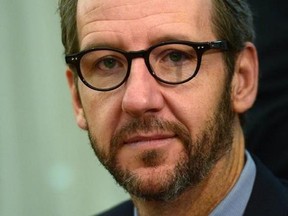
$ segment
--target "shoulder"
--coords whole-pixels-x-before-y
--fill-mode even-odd
[[[133,216],[134,207],[132,201],[130,200],[123,202],[112,208],[106,211],[96,215],[95,216],[127,216]]]
[[[288,182],[284,180],[283,181],[275,177],[270,170],[269,170],[254,156],[253,156],[256,166],[256,176],[252,192],[244,216],[257,215],[263,215],[272,216],[277,215],[282,216],[280,215],[287,216],[288,214]]]

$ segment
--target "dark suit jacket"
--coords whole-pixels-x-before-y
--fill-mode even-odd
[[[247,120],[245,125],[246,137],[246,141],[248,149],[260,158],[263,163],[278,177],[288,179],[288,144],[287,140],[288,124],[288,66],[287,62],[288,52],[288,43],[284,42],[288,40],[288,12],[288,2],[285,0],[248,0],[254,12],[254,16],[256,31],[256,45],[258,49],[260,65],[260,76],[259,91],[256,102],[252,109],[247,114]]]
[[[254,158],[256,165],[256,177],[252,192],[244,214],[244,216],[288,216],[288,182],[282,182],[275,177],[258,159]],[[100,216],[133,216],[133,203],[129,200],[105,212],[97,215]]]

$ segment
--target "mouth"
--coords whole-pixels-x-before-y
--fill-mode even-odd
[[[174,139],[176,139],[176,135],[174,134],[139,134],[130,136],[124,140],[123,144],[126,146],[139,147],[154,147],[152,148],[159,147],[165,145],[169,143]]]

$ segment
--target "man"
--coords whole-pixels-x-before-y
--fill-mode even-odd
[[[69,66],[66,73],[72,96],[74,109],[78,126],[88,132],[92,147],[100,161],[110,172],[118,183],[130,193],[132,201],[128,201],[100,215],[137,215],[141,216],[170,215],[287,215],[288,211],[287,187],[273,176],[260,162],[246,151],[241,123],[241,115],[253,105],[257,91],[258,67],[257,53],[253,41],[254,35],[251,14],[247,3],[243,0],[187,0],[171,1],[159,0],[147,1],[125,0],[118,1],[108,0],[61,0],[59,8],[62,20],[62,37],[66,55],[66,61]]]

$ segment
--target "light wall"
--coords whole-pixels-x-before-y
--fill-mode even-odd
[[[57,12],[57,0],[0,0],[0,216],[67,216],[92,215],[115,204],[129,197],[114,182],[111,176],[102,168],[91,149],[85,132],[78,129],[74,120],[70,97],[65,78],[65,69],[63,51],[61,42],[59,18]]]

